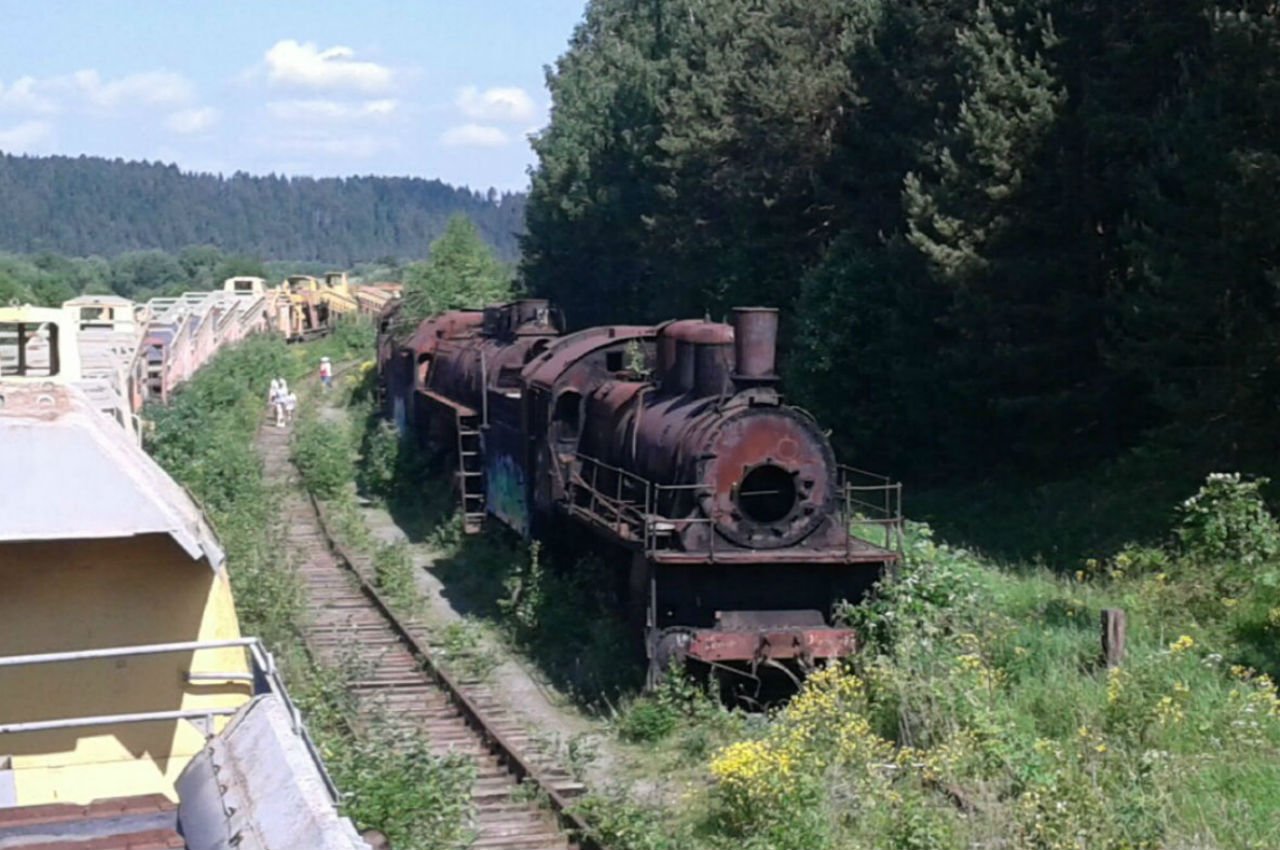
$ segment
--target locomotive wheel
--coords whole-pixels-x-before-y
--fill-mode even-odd
[[[661,630],[653,629],[648,630],[646,642],[649,649],[649,657],[646,678],[646,691],[653,691],[662,684],[674,669],[683,669],[687,658],[687,652],[692,636],[690,630],[678,626]]]

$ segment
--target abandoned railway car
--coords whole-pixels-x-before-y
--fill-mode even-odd
[[[61,308],[0,307],[0,375],[40,375],[73,381],[102,411],[116,419],[135,439],[139,437],[138,413],[146,402],[166,403],[173,391],[222,349],[256,333],[272,333],[291,341],[313,339],[331,332],[340,316],[375,316],[400,296],[400,284],[352,285],[343,272],[331,272],[322,281],[306,276],[293,276],[275,288],[259,277],[227,278],[221,290],[154,298],[142,304],[114,296],[86,295],[66,302]],[[79,351],[75,373],[57,357],[58,341]]]
[[[354,850],[366,847],[337,809],[337,796],[264,645],[240,633],[222,549],[194,502],[139,448],[135,436],[85,391],[85,376],[94,372],[80,358],[86,320],[84,311],[9,308],[0,313],[0,455],[7,485],[0,489],[0,738],[0,847],[164,847],[206,850],[288,850],[299,847]],[[107,357],[100,366],[111,374],[114,361]]]
[[[856,600],[900,554],[901,486],[887,478],[839,465],[822,429],[806,412],[784,402],[775,370],[778,313],[768,308],[736,308],[732,322],[675,321],[655,326],[605,326],[564,334],[561,314],[546,301],[528,299],[475,311],[451,311],[429,318],[407,332],[398,328],[396,304],[385,309],[378,323],[378,383],[384,411],[409,438],[449,455],[467,529],[474,532],[488,514],[525,536],[542,537],[588,528],[622,557],[619,575],[635,630],[643,635],[652,681],[673,662],[690,660],[754,677],[762,665],[806,666],[855,651],[856,634],[834,623],[833,608],[839,600]]]

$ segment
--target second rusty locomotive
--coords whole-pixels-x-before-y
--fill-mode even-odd
[[[775,370],[778,314],[770,308],[737,308],[730,324],[688,319],[653,326],[615,325],[564,333],[561,313],[545,300],[527,299],[483,309],[446,312],[426,319],[408,333],[396,333],[398,303],[383,313],[379,323],[378,380],[385,413],[407,435],[429,448],[448,451],[468,532],[492,516],[529,538],[588,528],[624,557],[616,559],[634,627],[643,634],[652,680],[674,661],[687,659],[753,676],[762,665],[805,667],[855,650],[856,634],[833,623],[833,607],[842,599],[856,600],[899,554],[901,487],[886,478],[839,465],[823,430],[804,410],[783,403]]]

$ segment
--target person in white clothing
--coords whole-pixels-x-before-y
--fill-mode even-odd
[[[297,404],[297,397],[291,390],[286,392],[283,398],[284,400],[285,420],[287,424],[292,424],[294,419],[294,415]]]
[[[276,427],[282,427],[284,416],[284,394],[283,383],[281,379],[277,378],[272,380],[269,391],[269,405],[272,412],[274,414]]]

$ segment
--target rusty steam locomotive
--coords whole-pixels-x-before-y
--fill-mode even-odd
[[[468,531],[476,531],[489,514],[527,537],[541,538],[575,528],[591,529],[616,553],[630,616],[647,649],[651,680],[679,659],[754,675],[762,665],[804,667],[854,651],[857,635],[832,623],[832,607],[841,599],[858,599],[899,552],[901,486],[890,479],[838,465],[823,430],[804,410],[783,403],[775,370],[778,312],[764,308],[736,308],[731,324],[686,319],[653,326],[607,325],[564,334],[560,311],[544,300],[526,299],[477,311],[451,311],[429,318],[407,333],[396,330],[398,302],[381,314],[378,331],[378,383],[384,411],[402,431],[433,450],[447,450]]]

